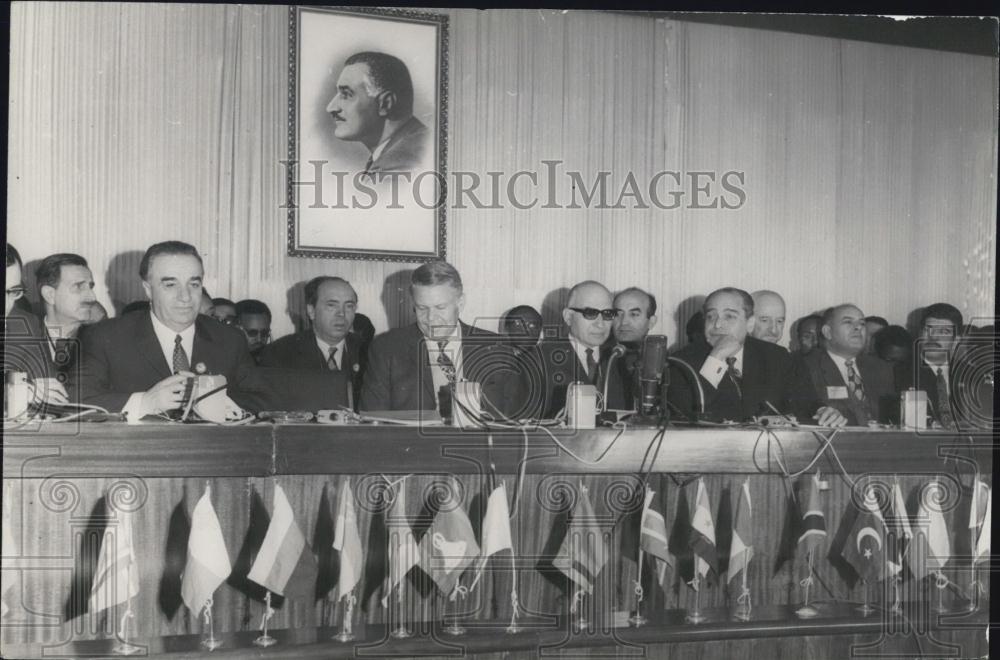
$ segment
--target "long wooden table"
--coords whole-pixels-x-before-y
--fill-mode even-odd
[[[379,498],[387,482],[406,475],[407,506],[418,540],[430,524],[434,493],[455,474],[463,490],[463,504],[477,532],[484,511],[487,476],[493,470],[517,498],[511,521],[516,556],[492,561],[479,587],[465,601],[449,603],[419,570],[411,572],[405,591],[404,617],[416,626],[431,626],[415,639],[386,645],[386,655],[439,654],[433,623],[453,614],[488,627],[474,628],[464,648],[474,654],[503,650],[537,654],[540,648],[620,649],[622,641],[671,649],[671,657],[705,657],[706,639],[728,658],[800,649],[814,657],[840,656],[850,645],[878,639],[888,624],[850,614],[864,590],[840,555],[852,518],[851,500],[868,484],[883,485],[898,477],[914,514],[919,486],[936,477],[952,495],[945,505],[954,555],[970,554],[967,489],[977,471],[989,482],[992,451],[990,438],[861,429],[827,431],[739,428],[668,428],[659,444],[654,430],[536,431],[471,432],[439,427],[288,425],[215,427],[210,425],[41,424],[4,435],[4,489],[10,484],[15,555],[4,549],[5,574],[15,577],[14,610],[3,619],[0,640],[9,654],[72,656],[105,654],[118,621],[86,607],[101,537],[120,508],[133,512],[141,591],[133,601],[133,634],[154,653],[195,654],[202,622],[181,604],[180,589],[191,511],[208,484],[235,572],[215,595],[215,625],[230,649],[273,656],[332,657],[345,651],[325,638],[343,617],[343,607],[323,597],[336,580],[330,544],[338,489],[350,477],[366,554],[365,577],[353,621],[364,645],[375,646],[385,631],[386,611],[381,605],[385,537]],[[573,594],[551,563],[565,531],[568,508],[584,484],[608,541],[616,550],[624,538],[620,520],[634,508],[633,492],[647,471],[651,487],[666,494],[668,526],[676,559],[666,590],[647,583],[642,608],[654,623],[642,630],[621,630],[608,623],[634,609],[635,562],[614,552],[593,595],[592,615],[614,633],[594,636],[573,634],[564,622]],[[704,477],[715,517],[719,555],[728,556],[734,499],[746,479],[753,499],[755,552],[748,579],[757,614],[748,624],[734,621],[729,614],[738,591],[717,577],[701,589],[700,601],[711,621],[699,627],[682,624],[683,611],[694,605],[694,593],[686,584],[693,562],[686,545],[695,477]],[[322,567],[317,593],[283,602],[271,624],[286,642],[267,651],[247,646],[261,620],[263,590],[245,578],[266,528],[275,483],[281,484]],[[789,615],[791,604],[799,602],[806,566],[796,547],[795,480],[784,475],[819,472],[829,487],[823,494],[830,550],[816,566],[814,595],[825,615],[811,624]],[[984,614],[963,615],[959,624],[924,615],[897,648],[912,652],[914,634],[927,644],[957,643],[966,657],[983,653]],[[951,561],[946,605],[965,609],[972,575],[967,558]],[[510,594],[515,578],[526,634],[507,636],[501,631],[511,618]],[[903,581],[903,599],[918,604],[939,596],[930,585]],[[872,588],[869,598],[880,604],[888,595]]]

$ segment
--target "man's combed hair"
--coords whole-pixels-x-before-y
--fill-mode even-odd
[[[434,286],[444,284],[448,284],[462,293],[463,285],[461,277],[458,271],[450,264],[444,261],[432,261],[423,264],[412,272],[411,277],[411,289],[413,285],[428,286]]]
[[[954,325],[956,333],[960,333],[963,329],[964,325],[962,313],[955,307],[950,304],[941,302],[930,305],[924,309],[921,315],[920,327],[923,328],[928,318],[941,319],[951,321]]]
[[[22,261],[19,253],[13,245],[7,242],[6,247],[6,267],[10,267],[16,265],[22,268]]]
[[[648,307],[646,311],[647,318],[651,318],[656,313],[657,307],[657,302],[655,296],[651,293],[637,287],[629,287],[618,293],[615,297],[615,301],[621,296],[631,293],[637,293],[645,296],[648,301]]]
[[[712,292],[706,297],[702,307],[702,312],[707,315],[707,304],[712,297],[718,294],[733,294],[737,295],[741,298],[746,317],[748,318],[754,314],[754,302],[752,297],[747,291],[733,287],[723,287]]]
[[[413,104],[414,92],[411,78],[407,67],[399,58],[381,52],[371,51],[365,51],[354,54],[346,60],[345,65],[359,64],[363,63],[368,66],[371,82],[375,89],[368,91],[372,96],[383,91],[390,91],[394,93],[396,98],[396,103],[389,118],[395,120],[405,118],[413,114]]]
[[[266,315],[269,320],[272,318],[270,309],[264,302],[254,299],[246,299],[237,302],[235,306],[237,317],[247,314],[261,314]]]
[[[70,253],[58,253],[49,256],[42,260],[35,272],[36,281],[39,291],[45,286],[57,287],[61,278],[61,268],[64,266],[72,266],[89,267],[86,259],[79,255]]]
[[[203,267],[203,263],[200,255],[194,246],[181,241],[165,241],[151,246],[147,249],[140,262],[139,269],[139,274],[142,280],[147,279],[150,264],[154,257],[172,255],[187,255],[195,257]]]
[[[304,292],[307,305],[315,306],[317,302],[319,289],[324,283],[331,282],[336,282],[341,283],[349,287],[353,290],[353,286],[345,279],[340,277],[334,276],[325,275],[318,276],[309,281],[305,286]]]

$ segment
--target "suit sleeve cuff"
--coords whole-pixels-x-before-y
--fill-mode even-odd
[[[132,424],[138,424],[144,415],[142,408],[142,401],[144,392],[132,393],[121,412],[125,415],[127,423]]]
[[[727,370],[727,366],[725,362],[721,361],[710,354],[706,358],[700,370],[699,374],[712,385],[712,387],[717,388]]]

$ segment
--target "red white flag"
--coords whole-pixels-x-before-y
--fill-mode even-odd
[[[216,590],[231,574],[231,565],[220,524],[211,502],[211,488],[206,486],[205,492],[196,505],[192,515],[191,530],[188,541],[187,558],[183,574],[181,591],[183,600],[189,609],[197,616]]]

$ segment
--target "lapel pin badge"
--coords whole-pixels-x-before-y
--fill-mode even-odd
[[[202,362],[198,362],[195,366],[195,371],[197,375],[202,375],[206,374],[207,370],[206,365]]]

